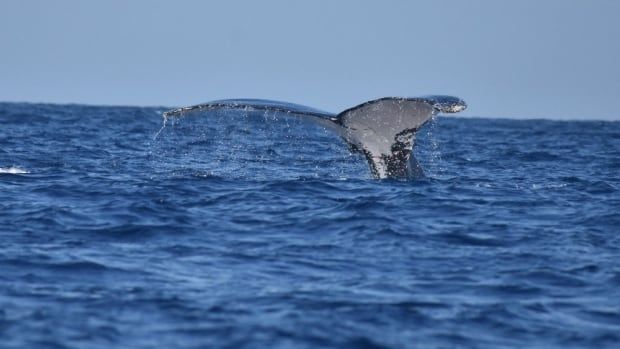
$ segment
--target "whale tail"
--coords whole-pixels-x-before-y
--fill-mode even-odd
[[[205,111],[223,109],[236,109],[248,111],[265,111],[280,112],[304,118],[330,129],[340,135],[354,151],[361,152],[367,159],[374,178],[407,178],[419,176],[423,173],[412,153],[415,140],[415,134],[425,123],[438,113],[455,113],[466,109],[466,103],[459,98],[448,96],[424,96],[426,97],[406,98],[387,97],[366,102],[337,114],[335,114],[296,104],[266,100],[248,99],[221,100],[172,110],[164,113],[164,117],[180,116],[190,112],[200,110]]]

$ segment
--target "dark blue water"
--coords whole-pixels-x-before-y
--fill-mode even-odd
[[[620,338],[620,123],[494,120],[440,117],[418,134],[417,156],[428,177],[412,181],[372,180],[363,158],[351,154],[338,138],[325,131],[276,114],[213,113],[169,121],[162,130],[161,108],[67,106],[0,103],[0,348],[193,348],[218,347],[287,348],[440,348],[463,347],[618,348]]]

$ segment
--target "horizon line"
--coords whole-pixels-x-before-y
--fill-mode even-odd
[[[585,119],[586,118],[570,118],[554,117],[528,116],[495,116],[473,115],[468,115],[466,111],[465,114],[454,115],[438,114],[442,117],[477,119],[489,119],[512,120],[521,120],[528,121],[536,120],[559,121],[595,122],[620,122],[620,115],[615,119],[613,118],[597,117]],[[0,104],[20,104],[43,105],[70,106],[99,107],[139,108],[155,108],[172,109],[181,107],[183,106],[151,105],[142,105],[97,103],[71,102],[67,102],[17,101],[6,101],[0,100]]]

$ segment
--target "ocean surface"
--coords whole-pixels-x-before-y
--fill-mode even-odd
[[[211,112],[163,121],[161,108],[0,103],[0,348],[616,348],[620,347],[620,122],[477,119],[439,116],[418,133],[416,155],[427,177],[408,181],[372,179],[364,158],[351,153],[336,135],[275,113]]]

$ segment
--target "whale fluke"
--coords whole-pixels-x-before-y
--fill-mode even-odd
[[[372,173],[375,178],[407,178],[419,176],[423,173],[412,153],[415,140],[415,133],[429,120],[438,113],[457,113],[467,108],[466,103],[457,97],[447,96],[425,96],[412,98],[386,97],[366,102],[336,114],[297,104],[259,99],[237,99],[219,100],[197,105],[170,110],[164,113],[164,117],[181,116],[194,111],[208,111],[226,109],[233,109],[249,111],[271,111],[294,115],[319,124],[334,131],[344,139],[352,150],[360,152],[367,158]]]

